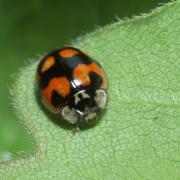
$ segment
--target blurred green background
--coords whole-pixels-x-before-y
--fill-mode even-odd
[[[31,137],[25,130],[20,123],[11,105],[11,100],[9,92],[14,74],[18,72],[18,68],[22,66],[30,59],[38,58],[38,55],[42,54],[50,50],[68,43],[75,38],[85,33],[93,31],[97,26],[101,26],[116,21],[116,17],[122,18],[125,17],[131,17],[135,15],[139,15],[141,13],[148,12],[162,3],[168,2],[168,0],[75,0],[33,0],[29,1],[17,0],[16,1],[10,0],[0,0],[0,23],[1,21],[0,30],[0,68],[0,160],[6,160],[26,155],[34,150],[33,141]]]

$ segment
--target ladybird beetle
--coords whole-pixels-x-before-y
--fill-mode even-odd
[[[66,47],[59,49],[55,50],[46,55],[40,62],[37,69],[36,84],[37,82],[38,91],[41,97],[43,103],[49,111],[56,115],[60,115],[63,119],[71,124],[77,125],[84,124],[91,124],[97,121],[98,117],[101,112],[105,107],[107,102],[107,82],[105,74],[100,64],[86,54],[80,50],[73,47]]]

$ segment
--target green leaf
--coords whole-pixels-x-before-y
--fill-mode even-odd
[[[93,179],[176,179],[180,178],[180,154],[179,150],[180,144],[180,125],[179,121],[180,117],[180,45],[179,47],[180,27],[179,21],[180,15],[180,1],[177,0],[155,10],[150,15],[143,15],[127,21],[122,21],[109,25],[83,37],[81,37],[72,45],[82,49],[90,55],[101,62],[106,72],[109,82],[109,103],[106,111],[98,124],[92,128],[82,130],[74,135],[69,129],[54,122],[56,119],[44,111],[39,104],[35,95],[35,75],[38,62],[34,62],[23,68],[17,75],[14,83],[13,92],[14,103],[19,116],[22,122],[34,138],[37,144],[37,148],[36,153],[29,157],[12,161],[4,162],[0,164],[0,176],[4,179]]]

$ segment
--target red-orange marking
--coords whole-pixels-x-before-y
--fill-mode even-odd
[[[94,63],[93,63],[89,65],[81,64],[78,65],[73,72],[73,77],[76,81],[75,80],[75,84],[78,80],[77,85],[81,84],[80,85],[86,86],[90,85],[91,81],[89,77],[89,72],[92,71],[90,72],[95,72],[97,74],[101,77],[103,81],[100,86],[100,88],[107,89],[107,81],[104,73],[103,70]]]
[[[62,56],[60,57],[69,58],[73,56],[79,54],[79,52],[73,49],[65,49],[63,50],[62,50],[58,53]]]
[[[53,90],[57,91],[61,96],[66,97],[70,92],[70,85],[68,79],[65,77],[60,77],[58,78],[54,78],[49,82],[48,86],[44,89],[42,91],[44,97],[43,98],[45,102],[46,103],[52,106],[51,103],[51,98]]]
[[[90,79],[88,73],[89,75],[89,67],[87,65],[83,64],[79,64],[74,70],[73,73],[73,77],[75,81],[76,85],[80,85],[78,84],[85,86],[89,85],[90,83]]]
[[[107,82],[105,74],[103,70],[94,63],[93,63],[89,65],[90,69],[90,71],[97,73],[102,79],[102,82],[100,88],[107,89]]]
[[[42,65],[41,71],[42,73],[49,69],[51,67],[55,64],[55,58],[52,56],[51,56],[47,58]]]

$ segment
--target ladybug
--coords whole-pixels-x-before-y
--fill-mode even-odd
[[[107,102],[107,80],[104,72],[100,64],[79,49],[72,47],[66,47],[54,50],[45,56],[40,62],[37,69],[36,81],[38,92],[40,95],[43,103],[49,111],[56,115],[60,115],[64,120],[71,124],[77,125],[79,127],[80,124],[91,124],[97,121],[99,116],[101,112],[105,107]]]

